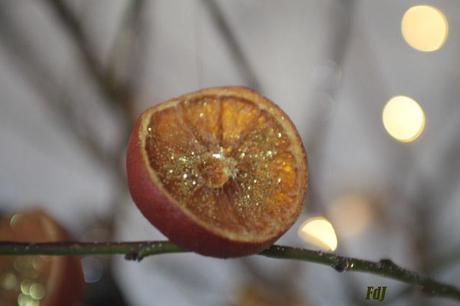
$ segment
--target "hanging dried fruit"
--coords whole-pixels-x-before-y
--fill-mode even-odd
[[[303,144],[293,124],[286,114],[272,102],[253,91],[243,87],[222,87],[206,89],[161,103],[144,111],[137,121],[130,138],[127,154],[128,183],[132,198],[146,218],[173,242],[183,247],[204,255],[220,257],[231,257],[249,255],[265,249],[281,236],[295,221],[301,211],[307,182],[307,163]]]

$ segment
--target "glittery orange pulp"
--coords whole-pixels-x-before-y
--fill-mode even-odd
[[[296,166],[298,161],[291,150],[293,140],[288,137],[280,123],[285,117],[276,118],[269,110],[263,109],[253,102],[237,97],[204,96],[190,100],[186,99],[151,114],[147,128],[145,147],[150,165],[169,194],[175,198],[177,202],[205,223],[237,235],[242,235],[249,238],[270,236],[276,233],[287,224],[295,212],[298,204],[300,171]]]

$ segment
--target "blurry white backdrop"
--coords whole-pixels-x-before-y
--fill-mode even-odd
[[[113,73],[115,79],[132,82],[128,107],[121,106],[103,94],[79,45],[79,36],[70,33],[52,6],[53,1],[3,0],[0,6],[0,208],[5,212],[40,206],[68,226],[77,238],[83,238],[91,225],[107,218],[114,218],[114,240],[165,239],[140,215],[123,186],[121,156],[111,157],[103,152],[119,154],[126,143],[127,117],[131,119],[153,104],[200,88],[225,85],[245,85],[256,89],[282,107],[293,120],[301,134],[309,156],[311,186],[305,212],[291,230],[279,240],[280,244],[317,248],[305,243],[297,234],[300,225],[311,216],[324,216],[333,224],[339,240],[336,253],[370,259],[391,258],[397,263],[417,271],[433,273],[438,279],[458,285],[459,263],[448,259],[460,257],[459,194],[460,113],[459,98],[460,1],[424,1],[442,10],[448,22],[449,32],[445,44],[436,52],[421,52],[409,46],[401,34],[401,19],[405,12],[419,1],[241,1],[172,1],[160,0],[144,1],[136,13],[141,25],[125,29],[121,25],[130,23],[128,12],[135,1],[66,1],[82,25],[80,30],[87,37],[96,62]],[[118,284],[130,305],[241,305],[242,288],[259,285],[279,296],[295,297],[293,305],[365,305],[364,296],[368,285],[388,286],[387,298],[394,305],[418,304],[452,305],[448,300],[428,299],[416,292],[397,296],[404,285],[390,280],[362,274],[338,273],[330,268],[311,264],[252,257],[244,259],[220,260],[189,254],[159,256],[136,263],[117,258],[112,264]],[[418,102],[426,115],[426,126],[420,138],[411,143],[401,143],[389,136],[382,123],[382,110],[388,100],[397,95],[409,96]],[[350,233],[351,229],[360,219],[362,225]],[[98,148],[94,150],[88,138],[92,138]]]

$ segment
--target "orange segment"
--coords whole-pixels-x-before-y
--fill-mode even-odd
[[[260,109],[256,107],[251,102],[236,98],[226,98],[221,101],[222,107],[221,119],[222,123],[222,141],[221,145],[226,148],[239,143],[246,133],[250,132],[253,126],[255,126],[260,118]]]
[[[199,156],[206,152],[206,148],[201,145],[195,138],[192,132],[182,119],[180,110],[175,107],[171,107],[160,112],[152,114],[151,121],[147,128],[148,138],[146,145],[146,149],[149,153],[149,162],[154,169],[163,169],[157,173],[162,182],[168,190],[175,190],[177,196],[182,199],[186,199],[198,188],[203,185],[198,173],[195,160]]]
[[[195,138],[201,143],[206,145],[208,147],[217,147],[222,137],[221,133],[222,131],[220,119],[221,117],[221,108],[219,104],[215,105],[211,99],[204,98],[206,99],[202,99],[191,101],[187,100],[178,105],[184,122],[190,129],[193,133]]]
[[[196,150],[203,150],[201,145],[196,139],[189,125],[184,121],[179,108],[177,107],[170,107],[172,108],[165,109],[160,112],[152,114],[151,123],[147,128],[147,133],[155,140],[151,144],[157,145],[163,149],[167,148],[167,152],[162,151],[160,155],[155,156],[155,158],[169,157],[169,158],[182,154],[188,154]],[[156,150],[154,146],[152,150]],[[169,153],[169,156],[168,155],[164,153]]]
[[[211,190],[204,186],[196,189],[190,196],[188,200],[184,203],[185,207],[195,215],[200,215],[202,219],[208,222],[216,222],[215,216],[219,207],[217,204],[217,195]]]
[[[294,222],[301,209],[306,182],[306,162],[302,144],[295,128],[280,109],[267,100],[251,96],[253,92],[243,89],[247,93],[252,93],[245,96],[226,94],[199,93],[191,96],[186,96],[167,102],[144,113],[142,121],[141,136],[143,140],[144,156],[150,167],[150,174],[179,205],[184,211],[200,224],[224,237],[244,241],[265,241],[285,230]]]

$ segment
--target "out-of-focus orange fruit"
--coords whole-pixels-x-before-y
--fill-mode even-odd
[[[26,256],[0,256],[0,306],[51,306],[74,305],[80,299],[84,283],[81,264],[78,257],[27,256]],[[40,210],[36,210],[18,213],[0,220],[0,241],[35,242],[47,242],[68,240],[68,235],[63,228],[44,212]]]
[[[275,104],[252,90],[241,87],[221,87],[203,90],[166,101],[144,111],[137,121],[131,135],[127,152],[127,168],[129,188],[134,201],[146,218],[173,242],[185,248],[204,255],[219,257],[232,257],[252,254],[267,248],[293,224],[301,211],[307,183],[307,164],[305,151],[298,133],[288,116]]]

